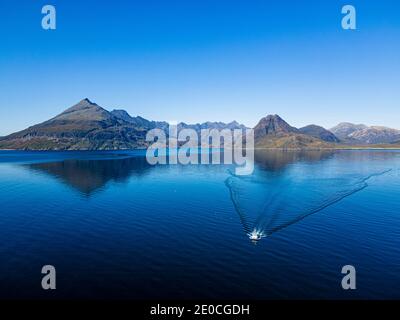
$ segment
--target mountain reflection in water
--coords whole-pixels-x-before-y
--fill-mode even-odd
[[[48,174],[55,177],[70,186],[76,189],[87,196],[89,196],[95,192],[100,190],[105,187],[108,182],[126,182],[132,176],[141,176],[146,174],[151,167],[147,162],[145,157],[141,156],[129,157],[130,158],[99,160],[77,160],[75,159],[49,163],[35,163],[27,165],[30,169]]]
[[[68,159],[61,161],[46,163],[31,163],[26,165],[29,169],[50,175],[58,179],[69,186],[88,196],[104,188],[110,182],[127,182],[131,176],[143,176],[156,167],[147,163],[144,154],[131,157],[98,159]],[[255,163],[258,168],[263,171],[270,172],[283,170],[289,165],[300,161],[311,162],[316,162],[327,159],[333,155],[333,152],[327,151],[278,151],[256,150],[255,155]],[[212,170],[213,166],[207,166],[207,170]],[[191,179],[190,174],[186,178]]]
[[[298,162],[316,162],[328,159],[334,155],[334,151],[326,150],[290,150],[286,151],[282,150],[265,150],[259,149],[255,151],[255,163],[258,168],[265,171],[279,171],[285,169],[289,165]]]
[[[168,297],[202,299],[344,299],[355,298],[378,299],[398,299],[400,280],[400,217],[399,213],[400,175],[400,151],[300,151],[256,150],[253,175],[240,177],[230,174],[235,168],[229,165],[148,165],[144,152],[127,150],[111,152],[48,152],[0,151],[0,284],[0,298],[45,298],[49,294],[41,289],[38,274],[44,264],[56,265],[58,286],[54,298],[83,299],[164,299]],[[363,290],[343,291],[340,285],[341,267],[347,263],[356,264],[363,281]],[[255,247],[248,237],[259,243]]]
[[[256,241],[299,221],[308,216],[322,210],[367,187],[370,180],[377,176],[388,173],[392,168],[387,167],[379,168],[372,172],[369,166],[366,170],[362,165],[364,158],[371,162],[371,153],[358,153],[355,158],[353,153],[326,151],[297,151],[255,150],[255,170],[253,174],[248,176],[234,176],[232,167],[226,166],[227,177],[225,183],[228,189],[232,203],[239,217],[245,232],[251,240]],[[156,167],[150,165],[143,154],[129,157],[99,160],[95,159],[70,159],[58,162],[44,163],[33,163],[27,165],[30,169],[51,175],[89,197],[96,192],[101,191],[110,182],[126,182],[133,176],[140,177],[149,173]],[[186,168],[182,173],[188,181],[196,175],[195,171],[191,171],[189,167],[213,173],[218,166],[205,166],[197,165],[185,166],[177,165]],[[337,161],[345,161],[349,164],[347,168],[342,166],[337,170],[326,170],[323,166],[323,162],[332,160]],[[376,153],[372,154],[379,159],[383,157],[391,157],[390,153]],[[168,165],[163,168],[173,167]]]

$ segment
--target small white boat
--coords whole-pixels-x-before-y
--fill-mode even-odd
[[[262,231],[257,231],[259,230],[254,229],[249,235],[250,240],[254,241],[258,241],[262,238],[265,237],[265,236]]]

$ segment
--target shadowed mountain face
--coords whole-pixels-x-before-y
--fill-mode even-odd
[[[151,167],[147,162],[145,157],[133,157],[120,159],[106,160],[66,160],[61,162],[45,163],[37,163],[26,165],[32,170],[41,172],[55,177],[85,195],[89,196],[95,192],[102,189],[110,182],[125,182],[132,176],[141,176],[146,174]]]
[[[287,123],[281,118],[277,115],[269,115],[266,117],[261,119],[254,129],[255,140],[261,139],[267,136],[283,136],[292,133],[299,133],[299,130],[291,126]]]

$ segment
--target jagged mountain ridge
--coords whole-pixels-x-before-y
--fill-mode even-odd
[[[346,122],[345,123],[341,123],[334,127],[329,130],[338,137],[344,142],[351,144],[374,144],[395,143],[400,140],[400,130],[390,128],[382,126],[367,126],[363,124],[354,124]]]
[[[139,116],[134,117],[130,116],[128,112],[124,110],[114,110],[110,112],[112,115],[121,120],[125,121],[134,125],[142,128],[148,130],[155,128],[165,129],[168,128],[168,123],[163,121],[150,121],[146,119]]]
[[[129,113],[124,110],[114,110],[110,113],[118,118],[141,127],[147,129],[159,128],[164,130],[168,128],[169,126],[168,122],[162,121],[150,121],[139,116],[135,117],[130,116]],[[207,121],[203,123],[189,124],[182,122],[178,123],[177,126],[178,130],[185,129],[193,129],[198,132],[202,129],[217,129],[219,130],[224,129],[228,129],[232,130],[237,129],[246,129],[246,126],[239,124],[236,120],[229,123]]]
[[[139,116],[131,117],[125,110],[118,110],[108,111],[86,98],[51,119],[5,137],[0,138],[0,149],[45,150],[111,150],[145,148],[150,144],[145,139],[147,131],[154,128],[168,129],[168,123],[160,121],[150,121]],[[228,124],[220,122],[207,122],[202,124],[189,125],[182,123],[178,124],[178,128],[212,128],[222,129],[224,128],[235,129],[246,128],[234,121]]]
[[[110,112],[87,99],[83,100],[51,119],[5,137],[0,138],[0,149],[41,150],[111,150],[145,148],[150,144],[144,140],[149,129],[158,128],[168,131],[169,123],[162,121],[151,121],[139,116],[133,117],[123,109],[114,110]],[[316,125],[310,125],[299,129],[290,125],[277,114],[263,117],[254,128],[255,144],[256,148],[328,148],[343,147],[355,145],[387,145],[396,147],[400,140],[400,130],[383,127],[370,127],[363,125],[356,125],[349,123],[341,123],[330,131]],[[193,124],[179,123],[177,129],[190,128],[200,133],[201,129],[245,129],[246,127],[235,120],[229,123],[217,122],[209,122]]]

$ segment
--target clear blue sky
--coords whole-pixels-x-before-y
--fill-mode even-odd
[[[298,127],[312,123],[330,127],[342,121],[383,125],[400,128],[400,2],[396,0],[341,1],[333,0],[274,1],[196,0],[173,1],[169,0],[123,1],[76,1],[72,0],[20,1],[0,0],[0,135],[11,133],[54,116],[86,96],[107,109],[123,108],[133,115],[140,115],[149,119],[200,122],[211,120],[228,121],[235,120],[253,127],[261,117],[276,112],[291,124]],[[45,4],[54,4],[57,10],[57,30],[47,32],[41,28],[41,7]],[[357,8],[357,31],[346,31],[341,28],[341,6],[351,4]]]

